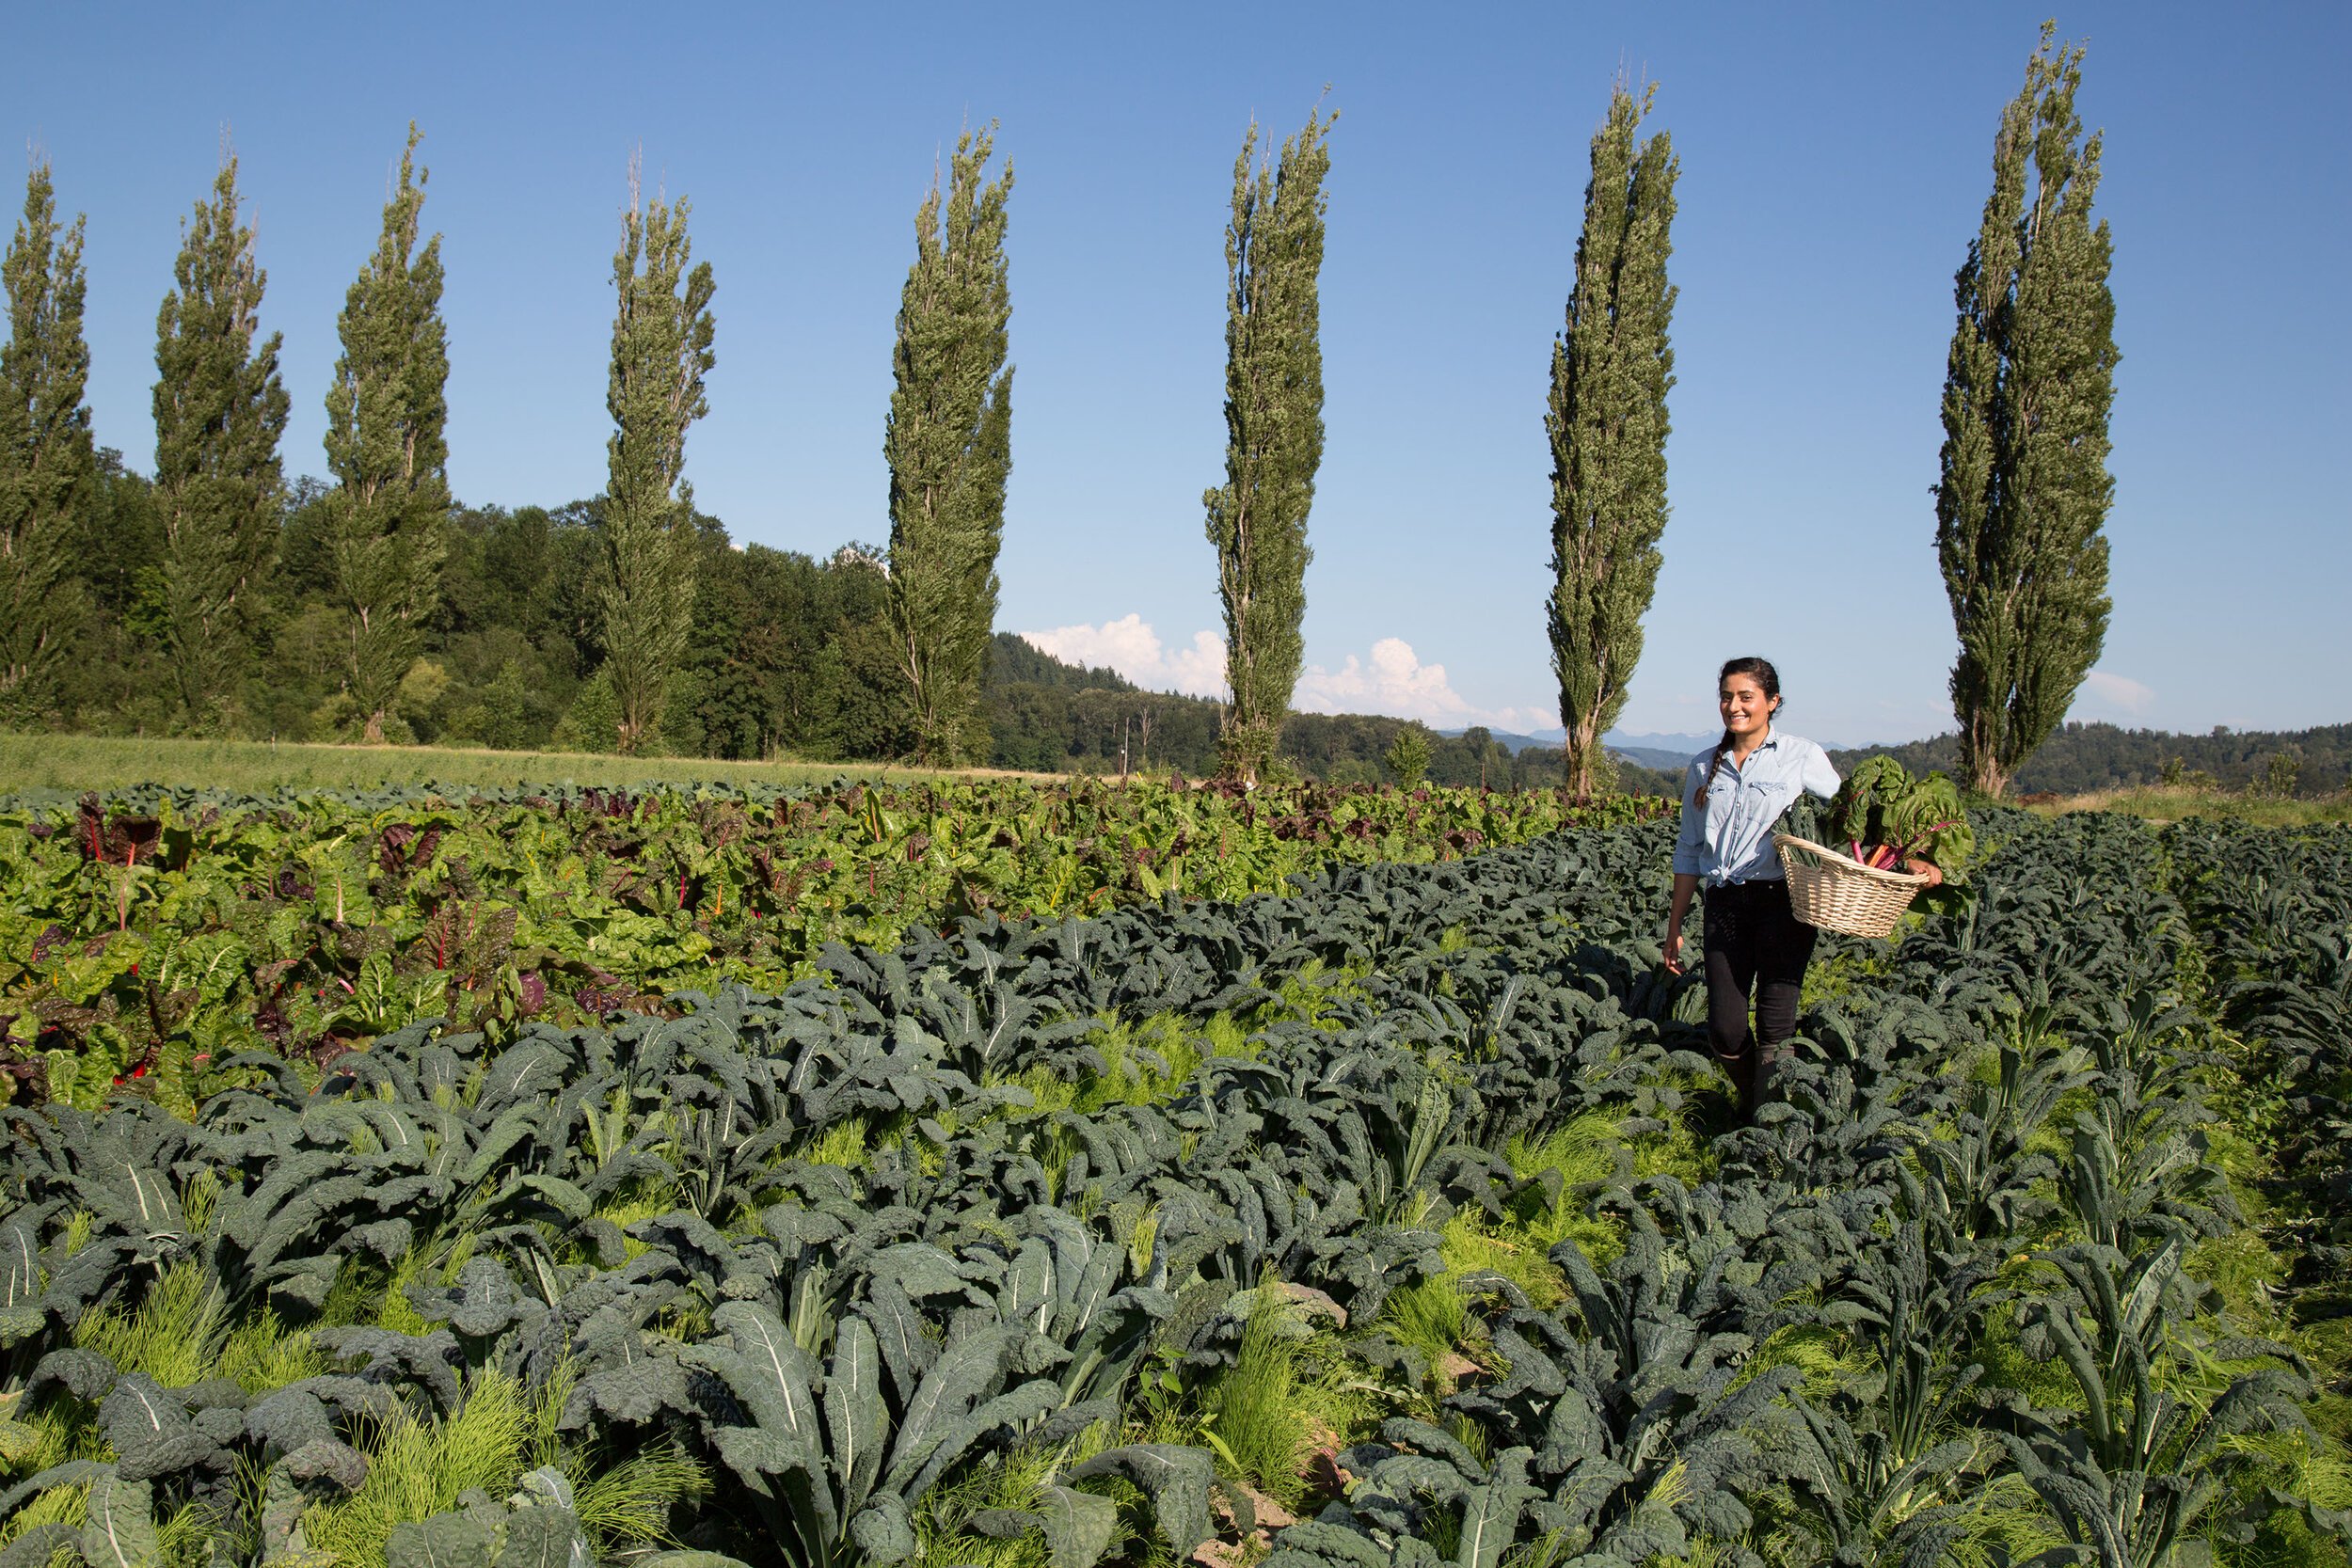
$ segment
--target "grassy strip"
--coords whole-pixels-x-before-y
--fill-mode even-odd
[[[2030,806],[2038,814],[2054,816],[2077,812],[2109,812],[2137,816],[2158,824],[2196,817],[2241,822],[2260,827],[2295,827],[2352,821],[2352,790],[2316,799],[2288,799],[2255,793],[2177,785],[2152,785],[2094,791]]]
[[[343,789],[439,784],[492,788],[544,784],[624,787],[704,784],[795,785],[848,779],[905,783],[951,777],[1013,776],[987,769],[950,773],[874,763],[742,762],[693,757],[659,757],[459,748],[333,745],[185,738],[137,738],[0,732],[0,794],[53,790],[71,795],[152,784],[249,793],[281,787]]]

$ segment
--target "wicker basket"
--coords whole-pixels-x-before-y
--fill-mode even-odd
[[[1773,839],[1786,872],[1792,910],[1799,920],[1816,927],[1864,938],[1881,938],[1890,934],[1917,892],[1931,883],[1929,876],[1870,868],[1847,855],[1792,834],[1775,832]]]

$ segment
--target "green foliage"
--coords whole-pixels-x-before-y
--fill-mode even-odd
[[[380,742],[421,645],[424,625],[438,606],[445,522],[451,504],[446,474],[447,346],[438,307],[443,278],[437,234],[417,248],[426,177],[413,163],[421,135],[412,122],[377,248],[348,293],[338,325],[342,352],[327,399],[326,454],[338,485],[326,499],[326,537],[336,598],[347,620],[349,688],[368,743]]]
[[[223,727],[234,719],[247,623],[278,546],[277,519],[285,490],[278,450],[291,406],[277,370],[280,334],[256,341],[266,275],[256,261],[253,229],[241,223],[235,157],[225,156],[209,203],[199,202],[184,224],[173,285],[159,310],[153,406],[156,438],[154,492],[161,522],[161,609],[171,675],[191,725]]]
[[[2107,429],[2116,363],[2109,230],[2090,217],[2100,175],[2102,136],[2084,137],[2074,105],[2083,49],[2056,45],[2047,23],[2019,94],[2004,110],[1994,150],[1994,189],[1954,289],[1959,313],[1941,406],[1945,434],[1937,495],[1937,548],[1961,647],[1949,683],[1971,788],[1996,799],[2012,774],[2060,721],[2102,647],[2109,611],[2107,544],[2101,531],[2113,496]]]
[[[683,1454],[656,1448],[593,1470],[587,1453],[565,1454],[559,1432],[563,1410],[576,1384],[561,1373],[535,1393],[503,1373],[491,1370],[476,1378],[457,1412],[425,1420],[397,1409],[363,1437],[359,1446],[369,1460],[366,1481],[349,1497],[311,1509],[304,1514],[303,1530],[310,1545],[349,1565],[382,1564],[396,1529],[463,1507],[469,1492],[503,1497],[525,1484],[527,1471],[547,1467],[564,1475],[574,1514],[601,1550],[634,1550],[673,1544],[669,1528],[672,1509],[709,1493],[710,1479],[702,1465]]]
[[[1309,1435],[1299,1409],[1298,1328],[1272,1291],[1261,1286],[1256,1307],[1247,1320],[1233,1363],[1216,1377],[1202,1397],[1201,1431],[1222,1462],[1259,1491],[1280,1501],[1295,1503],[1301,1492],[1300,1471]]]
[[[988,743],[980,690],[988,669],[999,584],[995,572],[1010,465],[1011,369],[1006,364],[1010,304],[1005,245],[1012,172],[1009,162],[994,180],[985,180],[996,128],[961,134],[951,158],[946,193],[935,182],[915,216],[916,255],[902,292],[893,355],[894,387],[885,429],[891,527],[887,600],[894,658],[907,692],[916,756],[926,764],[953,766],[984,756]]]
[[[1010,634],[998,634],[999,657],[987,694],[993,762],[997,767],[1100,774],[1118,771],[1122,746],[1131,744],[1133,770],[1208,777],[1220,768],[1224,705],[1212,699],[1134,690],[1110,672],[1058,665]],[[1385,755],[1413,721],[1375,715],[1291,712],[1282,720],[1278,754],[1300,775],[1332,784],[1367,784],[1393,779]],[[1501,791],[1558,789],[1563,761],[1557,749],[1520,744],[1517,752],[1486,727],[1472,726],[1457,736],[1440,735],[1421,727],[1428,753],[1424,782],[1446,786],[1479,786]],[[1621,765],[1617,775],[1627,792],[1674,797],[1679,779]]]
[[[24,210],[0,268],[0,285],[8,294],[9,331],[0,354],[0,715],[21,723],[54,710],[57,667],[78,628],[81,603],[72,574],[75,521],[92,499],[97,478],[86,395],[90,356],[83,334],[85,220],[78,215],[69,229],[58,221],[49,164],[42,158],[28,170]]]
[[[1410,790],[1419,786],[1427,773],[1430,750],[1427,728],[1416,722],[1400,729],[1382,760],[1400,788]]]
[[[714,277],[707,261],[690,265],[689,201],[644,200],[636,160],[632,159],[622,244],[612,264],[618,304],[612,335],[607,407],[617,428],[608,442],[609,473],[603,517],[605,573],[597,590],[606,673],[618,712],[616,746],[625,754],[644,750],[654,740],[673,675],[688,652],[694,607],[698,539],[691,486],[683,483],[687,431],[708,409],[703,381],[715,364]]]
[[[491,1371],[476,1381],[460,1410],[445,1418],[422,1421],[404,1411],[393,1412],[362,1443],[370,1460],[366,1481],[351,1497],[308,1512],[304,1532],[312,1545],[347,1563],[381,1564],[394,1528],[457,1508],[464,1494],[473,1490],[501,1497],[512,1492],[541,1451],[552,1448],[554,1415],[513,1380]]]
[[[579,686],[569,707],[553,734],[554,743],[585,752],[613,752],[621,750],[622,709],[613,689],[610,667],[600,668]]]
[[[1251,168],[1259,133],[1253,121],[1237,158],[1225,250],[1228,288],[1225,483],[1203,493],[1208,538],[1217,552],[1231,710],[1220,742],[1226,769],[1251,784],[1269,771],[1303,657],[1304,574],[1312,558],[1306,531],[1324,443],[1322,361],[1319,336],[1319,277],[1324,252],[1328,119],[1318,111],[1281,148],[1279,160]]]
[[[192,1259],[165,1268],[133,1311],[113,1304],[87,1312],[74,1326],[73,1344],[104,1355],[122,1370],[142,1373],[165,1388],[185,1387],[212,1375],[230,1378],[250,1392],[266,1391],[326,1370],[329,1362],[305,1331],[293,1329],[268,1310],[241,1323],[232,1323],[230,1304],[219,1281]]]
[[[1662,557],[1657,547],[1667,519],[1665,448],[1670,425],[1665,400],[1674,381],[1669,329],[1677,293],[1667,276],[1678,164],[1663,131],[1636,145],[1654,88],[1638,103],[1621,81],[1614,86],[1606,119],[1591,142],[1591,169],[1565,329],[1554,345],[1545,421],[1552,455],[1551,593],[1547,609],[1553,669],[1559,684],[1568,787],[1580,795],[1598,792],[1602,736],[1622,711],[1643,646],[1642,617],[1648,611]]]
[[[1948,879],[1959,880],[1975,850],[1975,834],[1957,789],[1944,774],[1933,773],[1915,779],[1895,759],[1882,754],[1851,768],[1823,816],[1832,844],[1893,849],[1898,862],[1922,857],[1941,868]]]
[[[19,1560],[86,1545],[92,1524],[194,1562],[636,1558],[674,1540],[759,1561],[985,1561],[1005,1568],[1251,1550],[1252,1496],[1314,1514],[1271,1534],[1270,1566],[1945,1560],[2174,1568],[2209,1542],[2223,1567],[2327,1561],[2341,1522],[2341,1409],[2295,1403],[2342,1374],[2327,1333],[2340,1249],[2344,971],[2339,941],[2352,859],[2341,834],[1995,815],[1967,907],[1927,915],[1806,1016],[1800,1053],[1757,1122],[1699,1144],[1691,1132],[1713,1069],[1689,1015],[1695,992],[1656,967],[1655,898],[1672,828],[1564,832],[1437,865],[1302,862],[1281,896],[1129,905],[1041,926],[984,913],[822,947],[816,974],[757,990],[712,985],[685,922],[612,917],[580,960],[680,982],[646,1012],[519,1021],[510,965],[555,923],[532,907],[509,925],[484,896],[502,863],[576,913],[566,850],[594,845],[597,881],[744,896],[710,867],[826,830],[856,876],[963,832],[979,793],[335,803],[276,800],[202,827],[165,800],[143,820],[95,802],[42,837],[0,819],[0,863],[31,890],[278,837],[232,884],[291,871],[319,929],[395,927],[421,885],[442,1000],[485,993],[469,1020],[422,1019],[297,1071],[279,1056],[163,1053],[95,1115],[67,1105],[12,1114],[0,1160],[0,1525]],[[1044,842],[1117,836],[1120,808],[1231,810],[1226,796],[1088,789],[990,797],[985,844],[1035,807]],[[138,946],[151,1013],[215,972],[259,974],[218,932]],[[356,936],[339,1015],[377,1022],[410,968]],[[177,868],[135,883],[134,906],[215,904]],[[1297,804],[1266,786],[1196,835],[1217,838]],[[2281,1206],[2249,1230],[2228,1177],[2260,1178]],[[1465,794],[1378,799],[1403,816],[1494,803]],[[62,958],[60,979],[85,986],[112,971],[105,952]],[[2215,1022],[2262,1043],[2214,1054]]]
[[[1657,816],[1634,801],[1575,808],[1554,795],[1402,794],[1265,787],[1252,797],[1148,786],[1049,788],[1005,782],[636,796],[601,790],[492,791],[397,790],[344,800],[305,797],[290,820],[272,799],[147,799],[127,806],[0,812],[0,869],[21,889],[16,911],[0,923],[0,945],[26,974],[14,1040],[54,1053],[46,1087],[56,1100],[93,1105],[119,1086],[182,1102],[226,1056],[274,1039],[281,1050],[333,1051],[438,1014],[464,1027],[510,1032],[531,1019],[579,1022],[728,977],[774,989],[808,974],[832,941],[885,941],[966,914],[1059,914],[1179,899],[1245,897],[1327,863],[1427,862],[1583,825]],[[1225,1048],[1141,1039],[1099,1091],[1104,1105],[1180,1079],[1176,1065]]]
[[[1457,1351],[1472,1320],[1455,1278],[1442,1274],[1391,1292],[1384,1302],[1380,1324],[1397,1343],[1419,1355],[1422,1365],[1433,1370]]]

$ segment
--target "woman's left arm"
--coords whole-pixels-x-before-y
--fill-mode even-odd
[[[1804,762],[1800,781],[1804,789],[1820,798],[1829,799],[1836,795],[1841,784],[1840,778],[1822,747],[1809,742],[1810,752]]]

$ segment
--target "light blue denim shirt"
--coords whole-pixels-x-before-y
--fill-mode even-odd
[[[1811,741],[1769,728],[1766,738],[1740,768],[1727,749],[1723,754],[1704,808],[1695,803],[1715,748],[1697,753],[1687,767],[1681,795],[1683,812],[1672,867],[1677,875],[1698,875],[1707,886],[1784,879],[1785,873],[1770,837],[1774,824],[1803,789],[1827,799],[1835,794],[1841,781],[1823,750]]]

